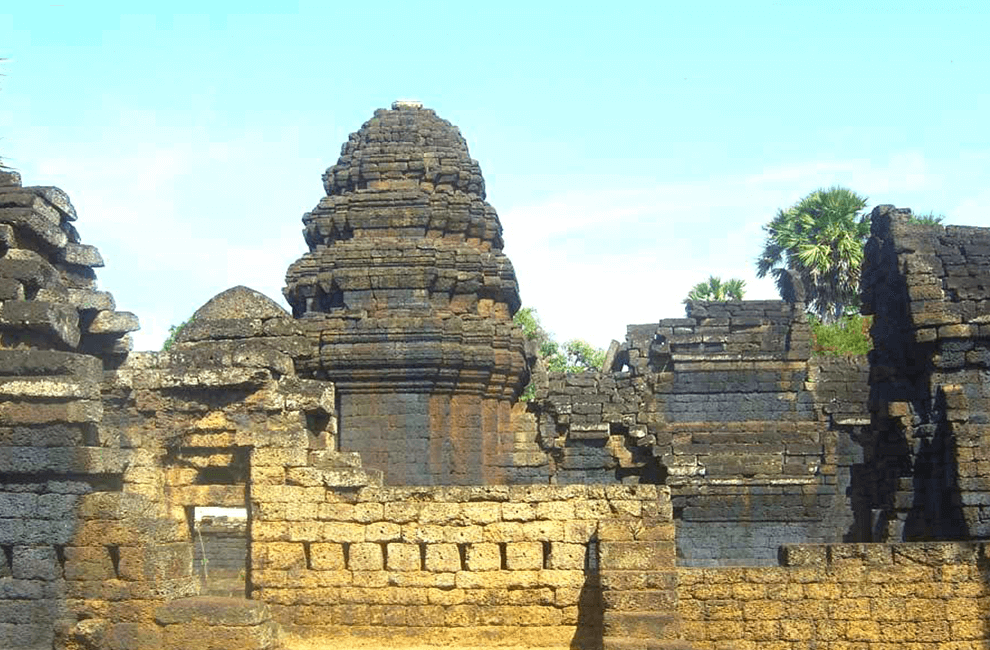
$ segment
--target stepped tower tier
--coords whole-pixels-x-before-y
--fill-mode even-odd
[[[510,421],[511,406],[530,377],[524,335],[511,319],[521,304],[513,266],[502,252],[502,231],[496,212],[485,200],[484,178],[458,129],[418,103],[397,101],[390,110],[380,110],[344,143],[339,161],[322,176],[327,195],[303,220],[309,252],[289,267],[284,294],[313,344],[313,355],[295,360],[301,373],[334,381],[338,387],[341,450],[361,452],[367,466],[383,470],[387,482],[410,484],[503,482],[514,450]]]

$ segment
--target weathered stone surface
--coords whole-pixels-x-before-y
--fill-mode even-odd
[[[484,201],[484,182],[477,162],[471,159],[465,141],[457,129],[430,110],[399,103],[395,109],[378,111],[345,145],[338,163],[323,174],[327,196],[303,219],[309,252],[289,268],[284,293],[316,351],[311,359],[296,359],[301,372],[333,380],[350,419],[342,430],[342,448],[363,453],[365,465],[385,471],[386,482],[424,484],[504,481],[515,451],[537,451],[512,441],[508,411],[498,403],[514,401],[529,377],[523,335],[510,319],[520,305],[513,267],[502,251],[501,227],[494,209]],[[458,408],[443,406],[455,398]]]
[[[99,311],[91,322],[88,329],[89,333],[94,334],[117,334],[121,335],[130,332],[136,331],[140,329],[140,324],[137,316],[129,312],[105,311]]]
[[[79,344],[80,338],[78,311],[70,306],[38,301],[6,301],[0,307],[0,329],[17,330],[24,330],[41,334],[49,340],[54,347],[73,348]]]
[[[872,419],[869,435],[862,441],[869,463],[854,487],[858,498],[854,504],[863,527],[861,538],[868,541],[983,538],[990,534],[990,483],[984,479],[990,469],[982,450],[990,447],[990,400],[988,390],[990,359],[990,329],[984,329],[990,307],[990,229],[953,226],[925,226],[911,222],[911,211],[880,205],[871,213],[871,237],[867,245],[861,287],[864,313],[874,314],[870,407]]]
[[[97,248],[93,246],[74,243],[68,243],[65,248],[61,250],[59,256],[60,260],[68,264],[92,267],[104,267],[104,261]]]
[[[217,295],[197,310],[192,317],[193,321],[202,320],[209,321],[247,319],[257,319],[266,320],[272,318],[288,318],[289,314],[275,302],[263,294],[244,286],[237,286],[226,290]]]
[[[265,603],[237,598],[221,597],[196,597],[177,599],[159,607],[155,613],[155,620],[162,625],[187,624],[211,624],[236,627],[257,625],[271,619],[271,615]]]

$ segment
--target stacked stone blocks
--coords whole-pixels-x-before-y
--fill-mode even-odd
[[[989,633],[986,615],[990,601],[986,560],[987,550],[985,543],[945,542],[940,543],[799,545],[783,547],[780,567],[741,568],[680,568],[677,610],[683,618],[684,638],[700,650],[724,648],[786,650],[839,649],[888,650],[907,648],[922,650],[975,650],[985,648]]]
[[[650,546],[654,541],[634,542],[634,532],[642,529],[644,519],[664,521],[649,530],[666,536],[671,561],[673,532],[666,503],[655,486],[510,486],[430,488],[367,487],[352,492],[295,486],[273,487],[269,490],[252,490],[257,518],[252,527],[252,577],[256,598],[269,602],[286,628],[305,635],[374,637],[380,635],[427,639],[510,638],[524,644],[567,643],[578,637],[582,646],[601,634],[601,593],[599,584],[597,540],[607,538],[615,544]]]
[[[862,286],[864,312],[875,314],[872,334],[877,346],[872,359],[870,407],[873,419],[868,458],[872,480],[864,490],[872,496],[868,517],[875,541],[983,538],[990,536],[990,402],[987,389],[990,354],[990,229],[953,226],[925,226],[912,223],[910,211],[881,205],[872,213],[872,234],[868,246]]]

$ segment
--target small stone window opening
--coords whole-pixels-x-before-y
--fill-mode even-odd
[[[248,593],[248,513],[246,508],[218,507],[195,507],[191,509],[192,521],[194,570],[200,581],[202,595],[246,597]]]

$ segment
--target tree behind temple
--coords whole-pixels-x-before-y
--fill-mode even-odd
[[[846,188],[836,187],[816,190],[786,210],[779,210],[775,218],[763,228],[767,234],[763,252],[757,260],[757,275],[761,278],[769,274],[773,276],[783,298],[791,291],[792,281],[789,271],[794,271],[803,285],[808,305],[825,323],[835,321],[848,309],[858,305],[858,289],[864,246],[870,231],[869,215],[860,215],[867,200]]]
[[[545,361],[548,372],[580,372],[586,370],[599,370],[604,361],[605,351],[579,339],[570,339],[561,346],[550,333],[544,329],[535,308],[525,307],[517,312],[513,319],[516,324],[523,328],[524,333],[528,339],[536,342],[539,356]]]
[[[737,278],[733,278],[723,282],[719,276],[710,276],[708,280],[694,285],[684,302],[691,300],[722,301],[731,300],[742,300],[745,292],[745,281]]]

